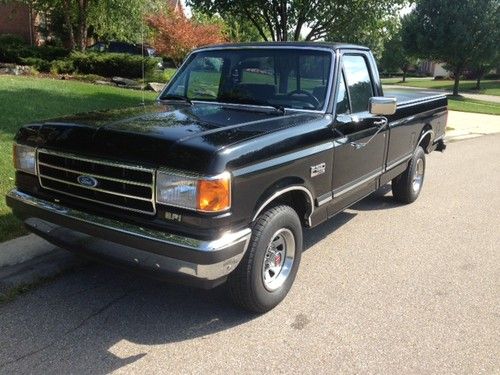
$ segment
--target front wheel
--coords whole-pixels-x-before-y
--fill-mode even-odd
[[[398,201],[404,203],[413,203],[418,197],[422,188],[424,180],[426,162],[425,159],[425,153],[422,147],[418,146],[405,172],[396,177],[392,181],[392,190],[394,198]]]
[[[244,257],[234,272],[230,274],[228,280],[229,292],[236,305],[253,312],[262,313],[269,311],[277,305],[285,298],[293,283],[300,263],[302,251],[302,225],[296,212],[290,206],[280,205],[271,208],[258,217],[254,225],[251,242]]]

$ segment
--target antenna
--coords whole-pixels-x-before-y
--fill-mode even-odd
[[[145,23],[144,17],[144,13],[140,16],[142,17],[141,24],[141,52],[142,60],[141,58],[142,70],[142,84],[141,88],[142,96],[142,101],[141,105],[145,107],[145,76],[144,47],[144,21]]]

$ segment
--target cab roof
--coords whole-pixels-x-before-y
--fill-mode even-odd
[[[270,46],[277,47],[284,47],[291,48],[289,47],[310,48],[324,48],[333,50],[344,49],[355,49],[360,50],[369,51],[369,48],[359,45],[343,43],[323,42],[250,42],[248,43],[229,43],[209,45],[196,49],[196,51],[200,51],[208,49],[222,49],[226,48],[230,49],[235,48],[247,48],[270,47]]]

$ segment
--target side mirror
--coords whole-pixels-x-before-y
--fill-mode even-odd
[[[369,101],[369,112],[374,115],[391,115],[396,112],[397,102],[396,98],[386,97],[372,97]]]

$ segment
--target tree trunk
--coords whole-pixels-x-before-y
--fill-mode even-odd
[[[476,90],[478,90],[478,92],[481,88],[481,74],[478,74],[476,81]]]
[[[87,42],[87,18],[88,4],[88,0],[79,0],[79,18],[78,33],[79,31],[78,40],[79,48],[81,51],[85,51]]]
[[[458,96],[459,92],[459,88],[460,76],[461,71],[460,69],[456,69],[454,72],[454,81],[453,96]]]
[[[71,50],[75,50],[76,48],[76,44],[75,37],[71,20],[71,10],[69,2],[69,0],[64,0],[63,3],[64,21],[66,25],[68,32],[68,36],[70,48]]]
[[[407,71],[405,68],[403,71],[403,77],[402,82],[405,83],[406,81],[406,77]]]

